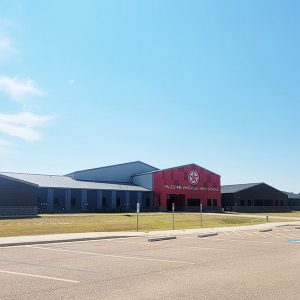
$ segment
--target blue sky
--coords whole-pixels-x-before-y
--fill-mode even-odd
[[[299,124],[300,98],[300,3],[296,1],[123,1],[58,1],[0,0],[0,164],[3,171],[64,174],[75,170],[138,160],[163,168],[194,162],[221,175],[223,184],[227,184],[264,181],[282,190],[300,192]]]

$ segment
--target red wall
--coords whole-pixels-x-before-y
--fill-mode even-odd
[[[187,199],[200,199],[203,206],[207,206],[207,199],[217,199],[217,206],[221,208],[221,199],[220,176],[200,167],[196,165],[187,165],[182,167],[177,167],[160,171],[153,173],[154,206],[159,206],[159,201],[161,207],[166,207],[167,203],[167,195],[170,194],[185,195],[185,207],[187,204]],[[196,171],[197,173],[189,174],[192,171]],[[190,174],[191,183],[188,178]]]

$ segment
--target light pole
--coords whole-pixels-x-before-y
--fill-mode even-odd
[[[172,203],[172,207],[173,221],[173,231],[175,228],[175,217],[174,213],[175,209],[175,203]]]
[[[202,229],[202,209],[203,211],[202,207],[202,203],[200,203],[200,224]]]
[[[139,216],[140,208],[140,204],[141,203],[137,202],[137,209],[136,207],[137,219],[136,217],[137,221],[136,227],[137,229],[137,233],[139,230]]]

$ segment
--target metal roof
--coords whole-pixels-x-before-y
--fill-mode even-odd
[[[118,166],[129,165],[139,163],[150,167],[154,169],[159,170],[159,169],[155,167],[145,163],[141,161],[133,161],[131,162],[123,163],[112,165],[100,167],[93,168],[81,170],[76,171],[66,174],[67,175],[71,175],[71,174],[83,172],[95,170],[99,170],[107,168],[117,167]]]
[[[252,183],[244,184],[226,185],[222,185],[221,188],[221,193],[234,193],[250,188],[264,183],[261,182],[259,183]]]
[[[287,192],[283,192],[286,194],[287,194],[289,199],[300,199],[300,193],[298,194]]]
[[[66,176],[52,175],[32,174],[24,173],[19,173],[1,172],[0,175],[19,181],[27,183],[36,185],[42,188],[57,188],[80,189],[105,190],[128,191],[150,191],[150,190],[140,186],[127,184],[101,183],[103,182],[91,182],[75,180],[70,177]]]

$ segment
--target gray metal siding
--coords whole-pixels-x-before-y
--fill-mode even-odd
[[[133,162],[133,163],[118,165],[107,167],[95,169],[79,171],[72,173],[68,175],[74,179],[79,180],[93,181],[106,182],[113,182],[130,183],[132,179],[132,176],[141,173],[149,172],[153,171],[157,169],[141,162]]]
[[[8,179],[9,178],[0,178],[0,206],[38,206],[37,195],[37,187],[20,182]]]
[[[145,175],[133,176],[133,183],[140,186],[144,187],[152,191],[153,189],[153,174],[143,174]]]

